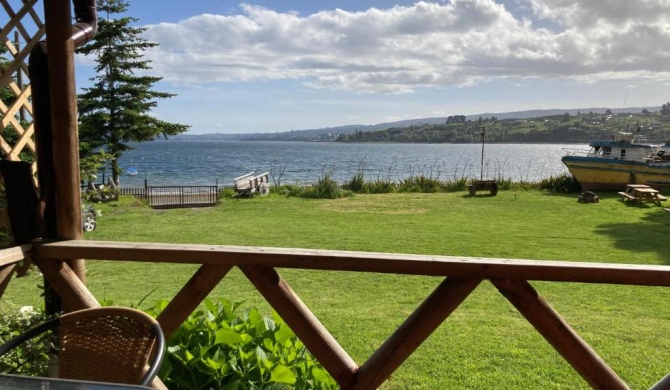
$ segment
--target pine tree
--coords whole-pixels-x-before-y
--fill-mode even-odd
[[[158,77],[135,75],[136,71],[151,70],[150,61],[143,59],[143,52],[158,45],[142,38],[141,34],[145,29],[130,26],[139,20],[131,17],[112,17],[127,12],[129,5],[126,0],[103,0],[98,2],[98,11],[101,16],[96,37],[92,42],[76,51],[82,55],[95,55],[97,59],[96,76],[91,79],[93,86],[85,89],[79,96],[79,125],[80,155],[82,159],[92,155],[102,148],[115,157],[111,162],[113,180],[118,186],[120,171],[118,160],[122,153],[130,149],[127,143],[152,141],[159,136],[166,137],[183,133],[189,126],[162,121],[151,115],[151,110],[157,106],[157,101],[175,96],[174,94],[152,90],[154,84],[162,79]]]

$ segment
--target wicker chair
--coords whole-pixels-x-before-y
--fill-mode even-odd
[[[49,330],[58,329],[60,348],[58,355],[60,378],[131,384],[149,385],[157,373],[164,355],[164,336],[157,321],[150,316],[138,310],[118,307],[106,307],[78,311],[65,314],[60,317],[46,322],[22,334],[0,346],[0,356],[24,342]]]

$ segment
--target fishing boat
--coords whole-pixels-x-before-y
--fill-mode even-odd
[[[670,185],[670,146],[649,144],[635,137],[632,133],[623,132],[613,136],[611,140],[599,140],[589,143],[590,150],[581,152],[570,151],[563,157],[562,161],[580,184],[583,191],[594,191],[598,190],[613,191],[620,191],[626,188],[626,184]]]
[[[128,167],[126,171],[126,174],[132,176],[134,176],[138,175],[138,170],[136,168],[132,167]]]

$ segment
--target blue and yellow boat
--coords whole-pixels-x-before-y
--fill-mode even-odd
[[[626,188],[627,184],[670,185],[670,146],[650,144],[636,141],[632,133],[620,133],[609,140],[594,141],[589,144],[590,150],[584,154],[570,153],[563,157],[562,161],[574,176],[584,191],[594,191],[598,190],[613,191],[620,191]]]

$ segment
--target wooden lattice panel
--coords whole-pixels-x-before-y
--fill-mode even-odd
[[[0,101],[0,152],[5,160],[20,161],[20,153],[27,148],[30,152],[35,152],[33,120],[33,112],[31,102],[31,89],[28,83],[28,70],[27,61],[30,52],[45,34],[45,27],[35,9],[38,0],[0,0],[9,20],[2,28],[0,32],[0,41],[7,49],[7,53],[12,58],[4,58],[10,61],[8,66],[4,69],[0,69],[0,88],[7,88],[14,98],[10,105]],[[25,84],[18,81],[25,80]]]

